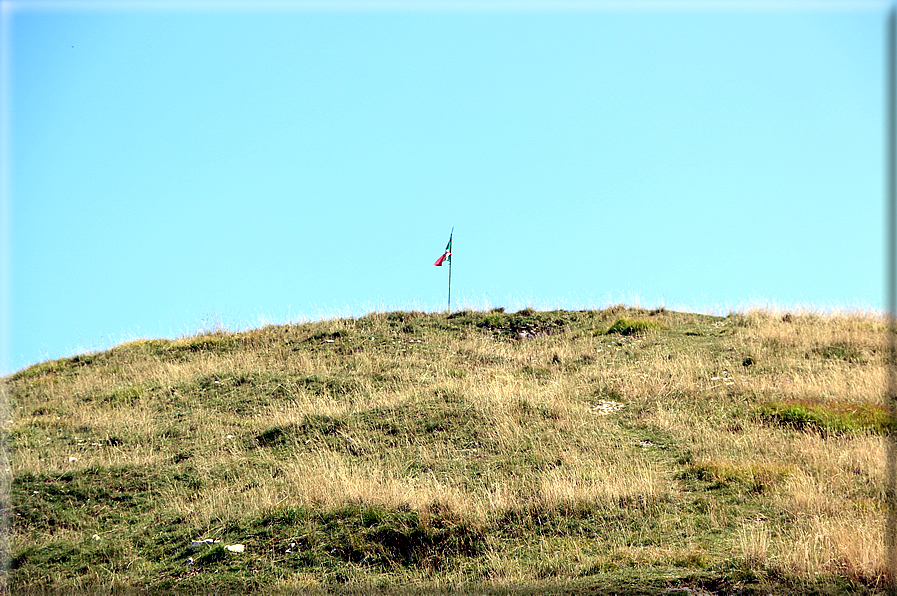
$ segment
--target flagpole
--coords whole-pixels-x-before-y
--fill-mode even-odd
[[[443,255],[433,264],[436,266],[442,266],[443,262],[447,259],[449,264],[448,287],[448,313],[451,314],[451,273],[452,261],[451,257],[452,253],[452,247],[453,227]]]
[[[452,263],[450,259],[449,264],[448,289],[448,313],[451,314],[451,279]]]
[[[452,263],[451,254],[449,257],[449,265],[448,288],[448,313],[451,314],[451,279]],[[453,250],[452,242],[453,234],[453,227],[450,233],[450,239],[449,243]]]
[[[895,62],[897,58],[897,11],[892,7],[887,19],[886,58],[886,100],[887,174],[886,190],[888,239],[887,256],[886,292],[888,325],[888,353],[889,361],[886,394],[887,405],[891,422],[897,414],[897,339],[897,274],[897,171],[895,161],[897,154],[897,74]],[[897,580],[893,579],[897,567],[897,512],[894,507],[897,482],[897,440],[891,432],[888,436],[888,455],[887,488],[885,493],[888,497],[888,518],[885,529],[886,567],[891,573],[891,594],[897,592]]]

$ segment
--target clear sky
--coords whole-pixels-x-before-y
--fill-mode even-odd
[[[221,325],[233,329],[382,310],[445,309],[448,267],[434,267],[454,226],[452,307],[598,308],[620,302],[714,313],[766,303],[814,308],[884,308],[885,78],[885,20],[890,3],[652,3],[624,9],[620,3],[288,2],[274,4],[3,2],[3,337],[2,372],[139,337],[176,337]]]

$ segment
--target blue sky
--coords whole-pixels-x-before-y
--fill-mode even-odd
[[[599,308],[616,302],[713,312],[771,302],[784,307],[884,308],[884,46],[887,3],[653,3],[625,9],[610,3],[280,3],[260,5],[7,2],[3,1],[3,372],[138,337],[176,337],[220,324],[232,329],[380,310],[444,310],[448,270],[434,267],[454,226],[453,307]]]

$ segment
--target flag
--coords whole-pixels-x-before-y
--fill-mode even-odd
[[[447,260],[450,264],[451,262],[452,233],[450,234],[450,238],[447,245],[444,254],[433,264],[436,266],[442,266],[443,262]]]

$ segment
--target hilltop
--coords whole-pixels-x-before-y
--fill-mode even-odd
[[[403,592],[690,594],[704,593],[877,592],[888,579],[884,555],[885,434],[892,424],[883,405],[886,324],[879,316],[756,311],[719,316],[619,307],[595,311],[422,313],[395,312],[295,325],[273,325],[240,333],[210,332],[173,340],[135,340],[105,351],[37,364],[5,378],[11,415],[2,428],[11,463],[4,479],[11,489],[9,585],[16,593],[115,589],[203,593],[224,590],[384,593]]]

